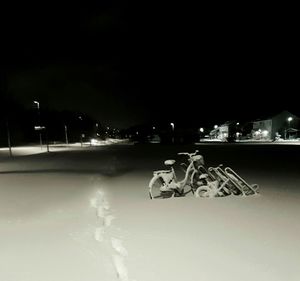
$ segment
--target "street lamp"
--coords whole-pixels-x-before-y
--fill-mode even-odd
[[[214,125],[214,131],[215,129],[214,134],[215,139],[218,138],[218,132],[217,134],[218,125]]]
[[[204,136],[204,129],[205,128],[201,127],[199,129],[200,134],[199,132],[199,141],[201,141],[201,140]]]
[[[65,140],[67,147],[69,143],[68,138],[68,129],[66,124],[64,126],[65,136]]]
[[[39,106],[39,102],[37,101],[33,101],[35,105],[36,103],[37,105],[38,111],[40,107]]]
[[[294,119],[292,117],[288,117],[287,121],[289,122],[289,129],[290,127],[290,122]]]
[[[288,117],[287,119],[289,126],[288,124],[288,129],[290,129],[290,122],[294,119],[292,117]],[[290,133],[289,131],[289,135],[290,137]],[[286,136],[285,137],[286,139]]]
[[[172,128],[172,143],[176,142],[175,141],[174,136],[174,128],[175,126],[173,122],[170,123],[170,124]]]
[[[99,127],[99,123],[95,123],[95,137],[96,139],[99,134],[98,133]]]
[[[8,121],[6,121],[7,136],[9,150],[9,154],[11,158],[12,157],[12,153],[11,140],[9,126]]]
[[[83,137],[82,130],[82,122],[80,124],[80,138],[81,148],[83,146],[83,142],[82,137]],[[81,116],[78,116],[78,119],[82,121],[82,120],[83,120]]]
[[[41,127],[40,114],[40,103],[37,101],[33,101],[33,103],[37,105],[38,113],[38,122],[40,127]],[[39,130],[39,136],[41,149],[42,151],[42,137],[41,130]]]

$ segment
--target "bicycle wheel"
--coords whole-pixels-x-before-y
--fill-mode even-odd
[[[195,195],[197,197],[202,197],[206,198],[210,197],[210,189],[206,186],[202,186],[200,187],[196,190]]]
[[[161,199],[173,197],[174,193],[172,190],[163,190],[165,189],[165,185],[164,182],[161,177],[156,177],[151,180],[149,184],[149,194],[151,199]]]

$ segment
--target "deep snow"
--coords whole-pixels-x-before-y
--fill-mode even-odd
[[[35,154],[9,158],[0,154],[0,280],[19,281],[134,280],[138,281],[169,280],[206,280],[275,280],[299,280],[300,274],[298,263],[300,259],[300,226],[299,222],[300,204],[299,147],[295,146],[210,144],[192,146],[167,146],[159,145],[109,146],[61,149],[50,153]],[[190,193],[187,197],[162,200],[150,200],[148,196],[148,183],[154,170],[163,168],[163,161],[173,157],[179,162],[185,158],[176,156],[178,152],[199,150],[208,165],[217,165],[221,163],[238,171],[248,182],[260,184],[260,195],[245,198],[237,197],[216,198],[212,199],[194,198]]]

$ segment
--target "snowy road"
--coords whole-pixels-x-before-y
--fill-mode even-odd
[[[149,145],[93,147],[89,148],[21,156],[12,159],[0,157],[0,280],[11,281],[37,281],[128,280],[133,281],[176,280],[219,280],[273,280],[299,280],[300,274],[298,263],[300,259],[300,183],[299,166],[300,152],[298,146],[255,146],[211,145],[173,146]],[[153,170],[162,168],[163,160],[176,157],[176,152],[196,150],[203,154],[208,165],[224,164],[237,170],[251,183],[258,183],[261,187],[261,195],[257,197],[240,198],[234,197],[207,199],[188,197],[169,200],[148,200],[147,187]]]

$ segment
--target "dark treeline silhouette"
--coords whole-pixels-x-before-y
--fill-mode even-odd
[[[82,137],[82,141],[87,141],[98,134],[99,137],[105,137],[106,126],[95,120],[82,112],[64,111],[56,111],[43,107],[40,111],[34,103],[31,108],[26,109],[13,99],[2,96],[0,103],[0,146],[8,146],[8,134],[10,134],[11,144],[14,146],[32,143],[33,144],[39,144],[39,134],[41,133],[44,145],[48,141],[49,143],[66,142],[66,137],[69,142],[79,142]],[[42,130],[37,130],[39,126]]]

